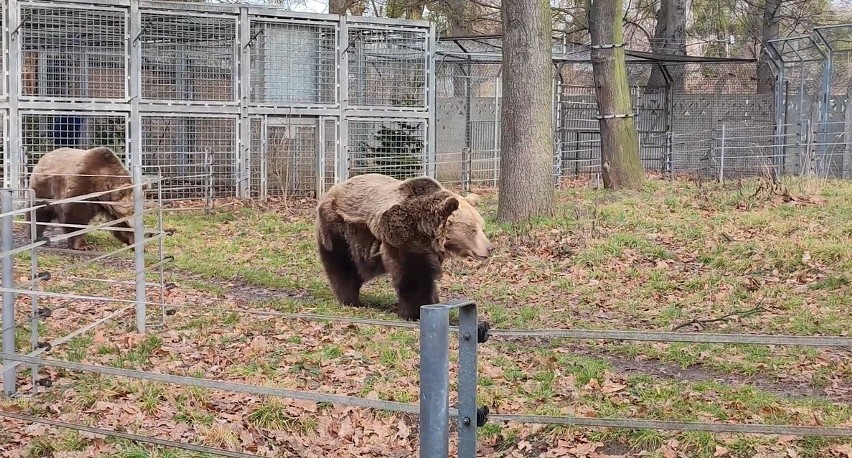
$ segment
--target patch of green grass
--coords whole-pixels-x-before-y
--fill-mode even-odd
[[[162,339],[156,335],[148,335],[144,340],[131,349],[125,352],[119,352],[115,360],[110,363],[116,367],[124,367],[139,368],[147,366],[150,358],[154,351],[162,345]]]
[[[287,414],[285,406],[276,399],[272,398],[265,398],[262,403],[247,416],[247,421],[258,427],[273,430],[288,430],[298,423],[298,419]]]
[[[32,440],[32,441],[27,448],[25,454],[28,458],[47,457],[52,456],[59,451],[59,445],[56,441],[49,438],[40,437]]]
[[[580,356],[562,354],[558,354],[557,359],[564,370],[573,375],[577,386],[583,386],[589,383],[593,378],[599,382],[603,382],[604,372],[612,369],[608,362],[602,360]]]

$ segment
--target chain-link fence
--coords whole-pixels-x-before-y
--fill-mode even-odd
[[[776,122],[779,132],[796,140],[784,146],[783,155],[786,160],[786,168],[798,173],[811,174],[826,177],[852,178],[852,118],[846,115],[849,101],[852,96],[852,24],[813,28],[810,34],[771,41],[767,51],[773,59],[777,72],[776,102],[784,108],[779,110]]]
[[[641,160],[646,170],[669,174],[696,173],[707,176],[740,176],[766,173],[768,167],[784,174],[798,172],[791,157],[800,154],[794,150],[807,141],[793,130],[799,126],[791,120],[792,112],[779,116],[777,94],[757,94],[758,59],[670,56],[627,50],[626,62],[635,124],[639,135]],[[439,39],[436,57],[437,77],[436,129],[439,140],[436,153],[438,178],[444,182],[460,184],[464,187],[497,187],[499,179],[501,84],[501,37],[452,37]],[[599,174],[600,168],[600,131],[589,47],[554,40],[553,49],[554,75],[554,177],[556,182],[565,177]],[[829,119],[834,121],[842,110],[834,96]],[[823,137],[828,145],[841,142],[836,134]]]
[[[2,174],[4,186],[25,187],[30,171],[42,155],[60,146],[82,147],[109,146],[129,165],[142,165],[147,174],[161,174],[165,200],[282,195],[315,195],[353,174],[396,168],[405,175],[428,172],[432,148],[432,62],[434,29],[428,22],[294,13],[259,6],[118,0],[70,0],[66,2],[11,0],[0,5],[3,33],[0,38],[3,72],[12,76],[0,86],[0,125],[3,135]]]

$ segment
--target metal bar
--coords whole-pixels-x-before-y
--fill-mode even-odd
[[[112,226],[121,222],[129,221],[134,216],[133,215],[98,224],[85,229],[81,229],[76,231],[65,233],[51,237],[49,241],[60,241],[68,239],[75,236],[86,234],[98,229],[102,229],[108,226]],[[41,241],[34,242],[9,250],[8,254],[12,255],[32,249],[34,247],[43,246],[49,242],[46,240],[39,240]],[[18,212],[9,212],[6,214],[10,216]]]
[[[818,145],[821,170],[818,173],[824,172],[827,177],[828,169],[828,164],[826,160],[827,150],[827,146],[825,143],[828,127],[829,109],[831,98],[831,76],[834,52],[828,40],[824,37],[819,29],[814,29],[815,33],[827,48],[827,53],[824,53],[825,58],[825,62],[823,70],[821,92],[822,104],[820,112],[820,127],[822,138]]]
[[[750,334],[712,334],[644,331],[632,331],[580,330],[492,330],[488,332],[492,337],[543,338],[562,338],[592,340],[614,340],[660,342],[677,342],[731,344],[779,345],[815,347],[852,347],[852,338],[836,336],[790,336]]]
[[[31,308],[30,327],[30,339],[31,351],[38,349],[39,334],[38,321],[40,317],[38,295],[34,293],[30,295]],[[30,268],[33,288],[34,291],[39,280],[38,263],[38,255],[39,247],[33,246],[30,252]],[[38,393],[39,387],[37,382],[39,369],[38,365],[31,365],[30,369],[32,385],[31,389],[34,394]],[[34,210],[31,215],[29,227],[30,231],[30,240],[35,240],[36,236],[38,221]],[[35,191],[27,188],[26,193],[28,197],[28,205],[32,207],[35,196]]]
[[[221,390],[238,393],[260,396],[271,396],[336,404],[404,413],[417,414],[419,410],[416,404],[355,397],[342,395],[321,393],[251,385],[217,380],[117,368],[111,367],[77,363],[52,359],[45,359],[14,354],[10,355],[3,352],[2,356],[10,360],[22,363],[37,364],[74,371],[91,372],[106,375],[202,388]]]
[[[115,437],[135,442],[147,443],[160,446],[180,449],[221,456],[241,458],[247,457],[251,458],[259,456],[239,452],[235,452],[169,440],[121,432],[78,424],[74,424],[56,420],[10,412],[0,411],[0,417],[4,417],[24,421],[43,424],[61,428],[65,428],[106,436]]]
[[[727,423],[685,422],[635,419],[621,419],[543,416],[536,415],[500,414],[490,414],[488,420],[499,421],[509,421],[523,423],[615,428],[663,430],[680,431],[702,431],[716,433],[745,433],[775,435],[812,436],[839,437],[852,437],[852,428],[839,428],[800,426],[746,424]]]
[[[98,0],[96,6],[92,0],[63,0],[60,2],[51,2],[51,5],[55,5],[61,8],[64,7],[69,7],[87,9],[105,9],[108,7],[114,8],[121,7],[126,7],[134,2],[130,0]],[[29,5],[36,4],[40,4],[29,0],[19,3],[25,3]]]
[[[131,184],[102,191],[97,191],[92,193],[60,199],[39,199],[46,203],[31,206],[33,207],[16,210],[11,210],[8,212],[0,212],[0,216],[4,216],[8,214],[12,216],[20,214],[24,214],[30,212],[31,210],[45,207],[48,203],[52,205],[57,205],[67,203],[83,203],[94,197],[98,197],[105,194],[115,191],[129,189],[135,185]],[[115,204],[116,202],[99,201],[98,204]],[[52,174],[57,175],[61,176],[61,174]]]
[[[9,288],[14,284],[13,271],[13,258],[11,252],[14,245],[13,224],[13,216],[7,213],[13,208],[13,191],[4,188],[0,193],[0,206],[5,214],[0,222],[0,229],[3,254],[2,255],[2,284],[4,288]],[[6,354],[12,354],[16,352],[15,342],[16,328],[14,307],[16,298],[16,294],[10,291],[4,291],[2,295],[2,351]],[[3,391],[5,396],[12,396],[16,390],[16,379],[17,371],[13,368],[2,371],[3,383]],[[5,357],[2,361],[6,364]]]
[[[347,114],[352,118],[366,118],[368,119],[380,117],[394,118],[417,119],[421,119],[428,122],[430,116],[428,111],[424,110],[388,110],[386,106],[381,109],[371,109],[364,107],[352,106],[352,109],[347,108]]]
[[[448,457],[449,451],[449,309],[443,305],[425,305],[421,307],[420,330],[420,458],[433,458]]]
[[[20,11],[17,0],[8,0],[6,7],[8,25],[7,64],[8,76],[7,80],[8,84],[7,88],[9,107],[8,147],[10,163],[7,168],[8,176],[5,177],[11,187],[20,188],[24,187],[24,180],[20,173],[25,169],[26,163],[22,146],[21,136],[22,130],[22,119],[19,115],[19,99],[22,72],[20,55],[21,45],[21,34],[19,30],[20,22]]]
[[[130,111],[132,103],[126,103],[110,101],[107,99],[95,101],[77,99],[42,97],[36,98],[21,98],[18,104],[19,109],[43,112],[57,112],[57,106],[63,106],[71,110],[83,113],[93,112],[114,114],[117,111]]]
[[[142,166],[133,167],[134,181],[136,185],[133,190],[134,204],[134,239],[135,245],[134,252],[136,288],[136,325],[138,333],[144,334],[146,329],[146,300],[145,277],[145,261],[144,254],[145,244],[143,210],[144,210],[144,191],[142,188]]]
[[[726,127],[725,123],[722,123],[721,130],[720,160],[719,178],[719,182],[722,183],[724,182],[724,167],[725,155]]]
[[[342,182],[349,178],[349,66],[349,55],[348,51],[349,43],[347,15],[340,15],[337,31],[338,35],[336,44],[337,68],[337,85],[339,109],[338,115],[340,120],[339,127],[339,140],[337,145],[338,165],[338,180]]]
[[[249,117],[249,111],[251,80],[251,34],[248,7],[241,7],[236,40],[239,52],[238,59],[238,71],[236,77],[239,89],[239,133],[237,166],[236,170],[238,179],[236,192],[239,198],[249,198],[251,190],[251,163],[250,159],[251,149],[251,121]]]
[[[98,320],[78,329],[73,332],[49,342],[50,346],[49,348],[53,349],[68,342],[74,338],[87,333],[98,326],[123,314],[133,307],[133,305],[128,305]],[[32,357],[36,357],[47,351],[47,347],[40,348],[35,348],[25,356]],[[9,365],[4,364],[1,370],[11,369],[17,367],[21,362],[13,362]]]
[[[478,331],[477,308],[475,303],[459,308],[459,349],[458,372],[458,432],[459,436],[458,457],[463,458],[476,458],[477,398],[477,376],[478,372],[477,361]]]
[[[471,152],[469,147],[463,147],[461,154],[462,177],[461,178],[462,182],[461,184],[462,192],[466,193],[470,191],[471,177],[471,168],[472,164],[471,157]]]
[[[249,116],[268,115],[273,115],[280,114],[283,109],[295,116],[339,116],[341,108],[336,103],[320,106],[310,106],[300,107],[296,105],[292,105],[286,104],[270,106],[256,102],[252,102],[248,108]]]
[[[436,91],[437,93],[435,60],[431,57],[436,49],[436,28],[435,24],[430,22],[428,37],[428,45],[425,58],[426,62],[427,81],[426,90],[426,107],[428,112],[427,131],[426,130],[427,141],[426,162],[427,166],[426,175],[436,179],[437,132],[436,115]]]

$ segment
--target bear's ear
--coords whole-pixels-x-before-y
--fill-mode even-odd
[[[442,222],[448,218],[452,213],[458,209],[459,205],[459,201],[455,197],[451,196],[445,199],[441,202],[439,207],[438,214]]]

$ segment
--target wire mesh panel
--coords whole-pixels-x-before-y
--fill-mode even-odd
[[[233,196],[235,191],[235,175],[237,118],[224,116],[176,115],[142,115],[142,155],[143,169],[146,174],[161,174],[164,178],[162,185],[164,199],[172,200],[183,199],[217,198]]]
[[[102,6],[95,9],[89,9],[63,5],[24,3],[20,6],[21,66],[21,99],[45,98],[88,99],[127,99],[127,10]]]
[[[236,17],[196,15],[191,16],[148,11],[141,13],[142,33],[140,40],[142,44],[142,98],[152,100],[203,101],[236,101],[235,71],[236,67]]]
[[[321,145],[324,155],[324,166],[321,190],[324,192],[337,183],[338,178],[337,169],[339,161],[338,148],[338,137],[339,133],[338,126],[338,120],[335,118],[321,118],[320,123],[322,129],[321,136],[322,143]]]
[[[426,91],[428,53],[427,48],[428,32],[421,30],[401,30],[386,28],[364,28],[350,26],[349,31],[349,104],[355,106],[427,108]]]
[[[598,173],[600,165],[600,127],[598,119],[598,108],[594,87],[588,86],[564,85],[560,87],[558,102],[557,149],[557,163],[561,162],[560,173],[565,176],[594,173]],[[630,92],[635,115],[634,122],[639,135],[640,155],[643,166],[646,170],[662,171],[665,165],[667,121],[667,98],[665,92],[659,93],[648,92],[644,88],[633,86]]]
[[[266,140],[265,135],[266,121],[264,116],[254,116],[250,118],[250,143],[249,154],[250,174],[249,191],[252,198],[266,198],[266,173],[265,168],[266,164],[265,157]]]
[[[349,139],[349,177],[367,173],[380,173],[402,179],[425,174],[427,165],[424,144],[426,123],[420,120],[397,120],[350,119],[348,127]]]
[[[7,75],[8,69],[7,65],[8,59],[6,36],[6,30],[8,30],[8,23],[7,2],[2,2],[0,5],[0,69],[3,75]],[[0,99],[6,99],[8,95],[6,78],[0,78]]]
[[[78,112],[64,112],[42,113],[20,112],[23,150],[26,156],[24,164],[25,170],[24,182],[27,182],[34,166],[44,154],[61,147],[87,149],[102,146],[110,147],[126,165],[130,162],[126,154],[128,116],[124,114],[97,114]]]
[[[284,104],[289,105],[332,104],[336,102],[337,67],[336,49],[337,28],[334,24],[322,23],[313,24],[282,22],[255,19],[251,21],[251,102],[259,104]]]
[[[261,147],[259,155],[252,155],[252,182],[260,187],[262,196],[298,196],[315,195],[317,187],[317,161],[319,152],[318,117],[274,117],[270,116],[261,125]]]
[[[10,151],[8,147],[8,122],[9,118],[7,110],[0,110],[0,184],[4,187],[13,187],[9,180],[10,176],[9,171],[10,159],[9,155]]]

